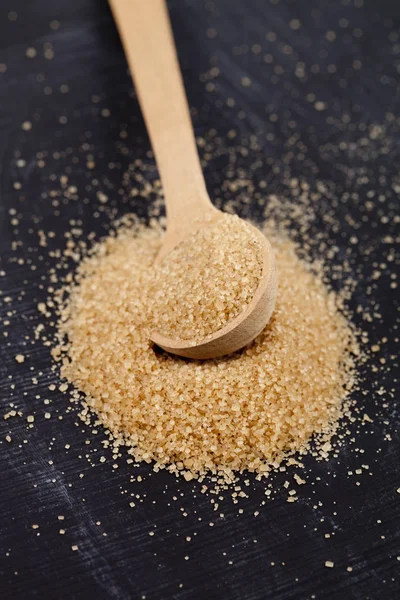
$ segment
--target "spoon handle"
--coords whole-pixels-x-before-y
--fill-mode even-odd
[[[180,71],[166,5],[164,0],[109,0],[117,24],[149,134],[163,186],[167,209],[168,231],[184,228],[182,221],[189,223],[199,219],[212,208],[207,192],[198,154],[188,106]]]

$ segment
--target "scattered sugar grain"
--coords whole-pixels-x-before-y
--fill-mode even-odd
[[[28,58],[33,58],[37,56],[37,52],[35,48],[32,47],[28,47],[25,53]]]

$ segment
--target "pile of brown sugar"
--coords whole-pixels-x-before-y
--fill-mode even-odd
[[[250,302],[257,288],[262,272],[262,247],[249,225],[235,215],[223,214],[212,224],[199,230],[177,246],[162,262],[154,273],[154,282],[151,289],[152,301],[157,310],[155,326],[162,334],[181,339],[199,340],[218,331],[242,312]]]
[[[82,261],[67,300],[60,304],[59,336],[60,346],[54,349],[54,357],[61,362],[61,374],[85,395],[86,410],[94,411],[117,444],[127,444],[136,461],[153,462],[155,470],[162,468],[181,474],[188,480],[212,472],[227,481],[234,479],[236,472],[246,470],[264,475],[294,453],[306,451],[312,439],[317,440],[321,453],[325,456],[355,381],[354,352],[358,351],[354,333],[339,309],[340,299],[322,282],[322,276],[297,257],[293,242],[278,236],[273,241],[280,278],[280,287],[275,311],[265,330],[250,346],[228,357],[205,361],[185,360],[157,350],[149,341],[149,333],[159,318],[159,300],[153,297],[154,275],[153,261],[162,243],[163,231],[156,221],[150,227],[138,224],[122,228],[98,244],[91,255]]]

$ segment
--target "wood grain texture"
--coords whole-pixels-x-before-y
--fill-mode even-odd
[[[46,295],[42,285],[55,262],[40,248],[37,230],[54,230],[53,248],[60,246],[71,219],[81,219],[84,231],[104,235],[107,223],[90,182],[97,177],[104,187],[119,190],[122,172],[135,157],[149,162],[149,176],[156,176],[146,133],[108,5],[94,0],[0,1],[0,62],[8,67],[0,76],[0,270],[7,274],[0,277],[1,354],[0,367],[0,595],[2,599],[48,598],[67,599],[227,599],[231,600],[392,599],[399,597],[399,466],[398,405],[389,392],[398,389],[397,359],[398,293],[390,287],[392,269],[384,268],[379,291],[366,294],[373,271],[387,249],[385,238],[398,235],[396,220],[381,218],[398,210],[398,194],[392,185],[399,170],[399,86],[398,55],[399,5],[393,1],[281,1],[181,0],[170,3],[172,22],[197,136],[213,127],[222,135],[235,128],[237,135],[256,136],[262,148],[257,154],[271,170],[254,171],[254,179],[266,179],[270,193],[286,193],[281,179],[294,135],[305,145],[305,159],[291,158],[291,174],[313,183],[330,180],[344,200],[335,208],[343,226],[330,232],[331,242],[339,247],[338,261],[349,259],[362,275],[352,305],[379,306],[380,323],[366,323],[371,342],[389,337],[381,354],[393,368],[377,378],[373,358],[363,367],[368,380],[356,396],[360,410],[375,418],[370,427],[356,436],[355,426],[350,425],[353,434],[336,459],[322,463],[306,460],[312,483],[300,487],[296,504],[287,504],[285,492],[259,509],[266,485],[250,480],[251,497],[236,507],[226,500],[216,512],[197,484],[179,482],[167,474],[151,474],[148,466],[133,470],[143,476],[143,482],[131,482],[132,467],[123,461],[113,470],[111,454],[100,442],[106,438],[81,424],[61,393],[47,388],[57,382],[47,349],[26,339],[41,320],[36,306]],[[363,135],[358,126],[384,123],[391,150],[370,160],[360,151],[349,152],[344,161],[335,150],[340,142],[355,143]],[[221,150],[204,171],[209,192],[221,207],[228,160]],[[64,201],[54,208],[50,194],[63,174],[88,202]],[[109,200],[118,216],[133,211],[145,215],[146,207],[135,198],[116,194]],[[38,414],[32,429],[24,418],[2,419],[12,401],[25,415]],[[326,226],[322,216],[330,200],[328,191],[319,202],[315,232]],[[371,188],[386,198],[369,213],[366,198]],[[84,144],[94,146],[96,167],[88,174]],[[370,241],[370,251],[349,243],[356,222],[358,239]],[[211,64],[221,69],[214,88],[205,84]],[[120,129],[128,131],[129,157],[120,152]],[[357,167],[365,165],[368,182],[356,183],[354,174]],[[298,61],[305,63],[306,82],[294,72]],[[106,463],[84,460],[87,452],[108,458]],[[43,399],[50,400],[51,419],[43,419]],[[240,159],[248,169],[256,160],[250,151]],[[44,58],[45,44],[52,44],[54,58]],[[288,26],[294,18],[303,22],[300,32]],[[27,47],[37,48],[37,56],[30,60],[25,54]],[[275,481],[281,484],[292,475],[279,472]],[[328,105],[324,112],[314,109],[316,99]],[[10,319],[8,338],[3,336],[4,320]],[[23,365],[14,361],[18,352],[27,356]],[[19,223],[12,226],[10,211],[15,209]],[[358,478],[347,474],[367,465]],[[325,37],[329,30],[336,33],[334,44]],[[24,121],[32,122],[31,132],[20,128]],[[59,30],[48,27],[52,20],[60,20]],[[251,206],[252,217],[260,218],[257,206]],[[334,569],[325,568],[326,559],[335,562]],[[242,86],[243,77],[250,77],[251,86]],[[46,163],[38,168],[38,151]],[[23,168],[17,166],[18,157],[27,162]],[[10,11],[17,12],[17,20],[9,20]],[[11,249],[17,239],[24,243]]]

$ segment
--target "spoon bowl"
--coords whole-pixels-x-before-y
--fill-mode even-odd
[[[219,330],[199,341],[176,339],[166,336],[156,330],[151,333],[150,338],[153,343],[170,353],[183,357],[194,359],[208,359],[220,357],[234,352],[246,346],[262,332],[269,320],[274,309],[277,293],[278,280],[275,260],[273,250],[267,238],[255,227],[251,226],[255,237],[262,242],[262,270],[260,280],[252,299],[243,311]]]

